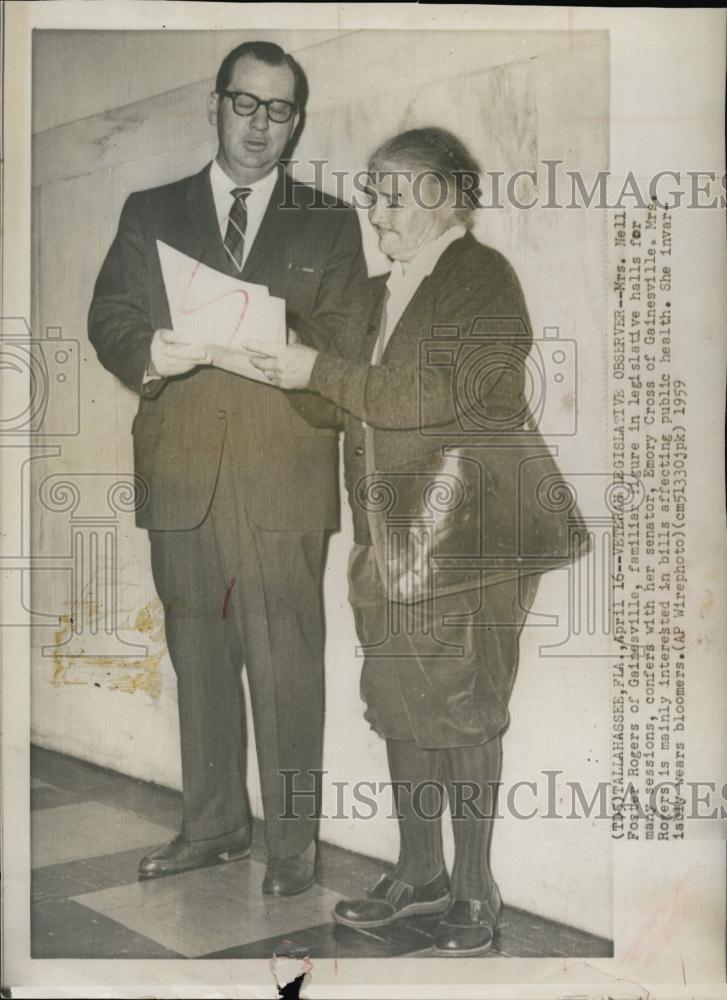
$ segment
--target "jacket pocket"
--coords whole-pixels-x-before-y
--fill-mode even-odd
[[[285,290],[284,295],[289,313],[305,315],[312,310],[317,299],[323,271],[306,263],[292,260],[287,262],[284,277]]]

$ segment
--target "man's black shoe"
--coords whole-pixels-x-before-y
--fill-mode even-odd
[[[339,901],[334,910],[334,918],[337,923],[353,928],[370,928],[384,926],[404,917],[420,914],[442,912],[449,904],[449,876],[444,868],[436,877],[421,886],[415,886],[384,874],[372,888],[360,899]]]
[[[263,893],[287,897],[302,893],[313,885],[315,880],[315,862],[316,852],[315,843],[311,843],[304,851],[297,855],[282,859],[273,857],[269,859],[262,887]]]
[[[211,865],[243,859],[250,854],[251,844],[251,834],[248,828],[242,828],[228,835],[210,840],[186,841],[181,834],[172,841],[144,857],[139,866],[140,877],[146,879],[172,875]]]
[[[464,957],[484,954],[492,947],[495,931],[502,907],[502,903],[498,888],[495,884],[487,901],[454,899],[443,917],[435,933],[434,954],[441,957]]]

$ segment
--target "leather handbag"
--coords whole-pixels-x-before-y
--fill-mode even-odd
[[[490,585],[519,575],[543,572],[569,564],[590,548],[589,534],[577,505],[574,491],[562,477],[551,452],[537,429],[528,429],[495,437],[467,439],[455,445],[443,446],[409,463],[397,463],[396,470],[378,470],[365,476],[358,484],[355,499],[366,511],[383,589],[391,601],[410,604],[475,587]]]

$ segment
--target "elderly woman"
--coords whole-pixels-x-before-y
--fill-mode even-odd
[[[411,914],[442,912],[435,939],[435,954],[469,957],[490,949],[502,903],[488,863],[496,792],[501,766],[501,736],[508,723],[508,702],[518,662],[518,640],[542,571],[573,558],[572,526],[581,524],[573,504],[552,501],[563,493],[555,464],[534,427],[524,396],[531,331],[520,284],[510,265],[498,252],[477,242],[468,230],[478,199],[479,169],[459,139],[440,128],[421,128],[400,134],[383,144],[372,156],[369,218],[383,252],[394,262],[389,275],[371,279],[363,300],[351,304],[351,318],[327,354],[297,343],[255,355],[254,362],[273,384],[286,389],[310,389],[336,406],[345,427],[345,474],[354,520],[355,543],[349,565],[350,597],[365,654],[360,689],[370,725],[385,739],[400,828],[400,860],[360,899],[340,901],[334,913],[338,923],[357,928],[382,927]],[[443,861],[441,827],[444,787],[452,819],[455,854],[451,878]]]

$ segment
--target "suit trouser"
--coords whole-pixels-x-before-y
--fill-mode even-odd
[[[233,476],[225,449],[210,510],[199,528],[181,531],[150,531],[152,566],[156,588],[165,610],[166,640],[177,678],[184,802],[184,837],[189,840],[214,839],[249,823],[246,783],[246,725],[241,671],[244,662],[250,689],[268,849],[271,855],[287,858],[307,848],[315,833],[313,797],[296,796],[296,818],[281,818],[285,810],[283,770],[295,771],[295,791],[314,786],[307,772],[322,768],[324,658],[323,653],[322,575],[325,533],[267,532],[250,522]]]

